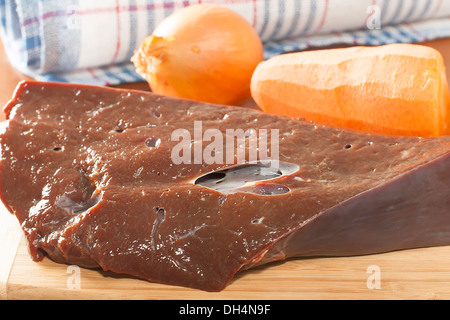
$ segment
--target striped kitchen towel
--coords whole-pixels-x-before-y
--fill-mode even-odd
[[[70,82],[103,85],[112,85],[143,80],[135,71],[129,60],[144,38],[151,34],[156,25],[175,10],[201,2],[215,2],[236,11],[251,23],[264,42],[266,58],[283,53],[339,44],[360,45],[378,45],[397,42],[420,42],[450,36],[450,1],[437,0],[251,0],[98,0],[0,0],[0,32],[7,55],[13,66],[22,72],[38,80]]]

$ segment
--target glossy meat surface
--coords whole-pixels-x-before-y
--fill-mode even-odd
[[[292,256],[303,256],[307,250],[299,244],[308,242],[308,224],[312,235],[325,232],[337,232],[338,226],[326,231],[334,212],[348,212],[345,208],[353,203],[362,207],[382,202],[388,195],[378,195],[370,191],[392,188],[398,193],[409,194],[395,188],[399,180],[425,168],[433,173],[440,168],[449,168],[450,137],[426,139],[376,136],[350,132],[243,108],[220,106],[164,97],[145,92],[66,84],[23,82],[18,87],[12,100],[4,109],[8,122],[1,135],[0,196],[7,208],[18,218],[26,235],[33,258],[38,262],[45,255],[58,262],[101,268],[161,283],[217,291],[224,289],[236,272],[246,267]],[[201,121],[203,130],[216,129],[225,133],[227,128],[248,130],[279,129],[280,171],[268,171],[261,167],[211,163],[175,164],[171,155],[178,142],[171,137],[174,131],[181,128],[189,131],[194,139],[194,121]],[[352,254],[343,248],[348,242],[335,246],[333,237],[328,236],[310,245],[326,249],[313,251],[311,255]],[[434,203],[450,196],[449,182],[427,183],[430,195],[439,188],[439,196]],[[415,203],[407,207],[408,214],[420,216],[426,221],[427,208]],[[249,185],[239,184],[240,175],[255,171],[259,177]],[[417,240],[413,246],[450,244],[450,236],[445,235],[439,241],[429,242]],[[359,213],[344,216],[342,224],[350,227]],[[370,229],[368,213],[362,212],[362,224]],[[448,201],[437,205],[444,213],[450,210]],[[358,253],[381,251],[362,246]],[[214,187],[214,180],[224,180],[224,188]],[[421,180],[417,178],[410,187],[418,188]],[[401,241],[386,250],[402,248]],[[405,220],[406,211],[397,214]],[[261,179],[261,170],[268,176]]]

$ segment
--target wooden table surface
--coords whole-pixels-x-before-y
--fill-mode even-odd
[[[11,298],[19,299],[32,297],[41,298],[116,298],[182,299],[187,298],[218,299],[343,299],[450,299],[450,246],[444,247],[409,250],[378,255],[371,255],[363,257],[347,258],[313,259],[276,265],[267,269],[247,272],[239,276],[223,293],[213,294],[169,286],[166,287],[130,279],[113,279],[100,273],[86,273],[90,286],[84,291],[69,291],[66,287],[67,267],[55,264],[47,259],[44,263],[35,263],[31,262],[24,245],[21,230],[15,217],[7,213],[0,203],[0,299]],[[11,97],[18,82],[29,78],[12,68],[7,59],[0,41],[0,104],[4,105]],[[446,65],[450,65],[450,38],[424,43],[442,52]],[[150,90],[145,82],[122,85],[118,87],[145,90]],[[51,287],[47,286],[46,272],[54,273],[60,282]],[[376,279],[371,278],[371,273],[376,273],[376,268],[383,268],[381,287],[377,287]],[[261,283],[261,287],[250,294],[244,289],[257,283]],[[17,285],[13,288],[7,288],[8,281]],[[107,286],[102,290],[98,290],[99,286]],[[36,276],[27,278],[31,272]],[[450,80],[450,66],[447,75]],[[5,119],[1,113],[0,121]],[[14,271],[12,265],[18,265]]]

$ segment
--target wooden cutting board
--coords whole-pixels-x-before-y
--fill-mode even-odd
[[[450,246],[409,250],[373,255],[351,257],[299,259],[276,263],[240,273],[235,278],[223,292],[213,293],[173,286],[163,285],[101,271],[85,269],[74,266],[58,264],[46,259],[39,263],[33,262],[28,254],[27,247],[17,220],[1,205],[0,213],[0,299],[174,299],[202,299],[249,300],[270,299],[274,300],[313,299],[450,299]]]

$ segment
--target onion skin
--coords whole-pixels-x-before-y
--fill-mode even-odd
[[[174,13],[165,19],[155,30],[152,35],[146,38],[139,49],[132,58],[138,73],[144,76],[154,93],[212,103],[231,105],[243,103],[250,98],[250,85],[252,74],[256,67],[263,59],[263,46],[258,35],[251,25],[237,13],[229,9],[213,4],[199,4],[186,7]]]

